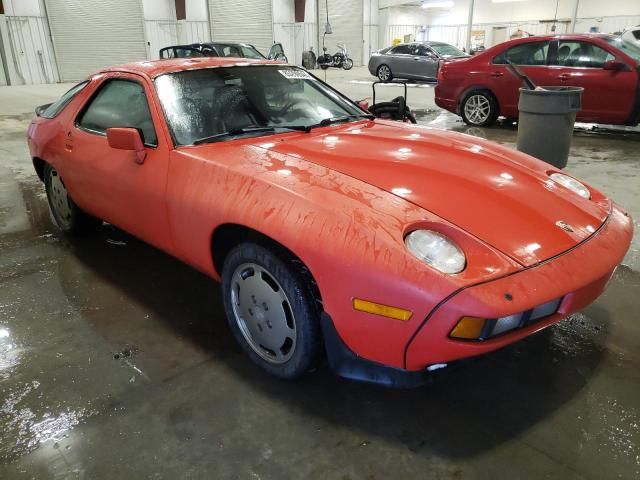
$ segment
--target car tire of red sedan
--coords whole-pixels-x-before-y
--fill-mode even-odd
[[[97,229],[102,223],[102,221],[88,214],[78,207],[67,192],[65,185],[61,177],[55,169],[51,165],[46,165],[43,172],[46,193],[51,213],[56,224],[64,233],[77,234],[88,232]]]
[[[283,379],[296,379],[316,364],[321,350],[321,337],[319,317],[314,296],[305,278],[286,254],[278,255],[256,243],[243,243],[232,250],[225,259],[222,274],[222,289],[224,306],[231,329],[236,339],[253,362],[269,373]]]
[[[498,104],[493,94],[485,90],[474,90],[467,93],[463,98],[460,105],[460,113],[465,123],[474,126],[482,127],[492,125],[498,117],[499,113]]]

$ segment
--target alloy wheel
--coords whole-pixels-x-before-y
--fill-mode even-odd
[[[469,97],[465,103],[464,110],[466,118],[473,124],[479,125],[487,121],[487,120],[491,114],[491,104],[489,100],[485,95],[477,94]]]
[[[391,75],[391,72],[388,66],[384,65],[383,65],[379,67],[378,72],[378,76],[380,80],[384,81],[388,81]]]
[[[273,364],[281,364],[287,362],[293,355],[296,345],[296,325],[290,301],[279,283],[272,274],[263,267],[254,263],[245,263],[238,266],[232,275],[230,292],[231,296],[231,302],[234,318],[243,336],[253,351],[266,361]]]

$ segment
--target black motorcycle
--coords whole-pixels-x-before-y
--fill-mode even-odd
[[[328,69],[329,67],[342,68],[345,70],[350,70],[353,66],[353,61],[348,54],[346,48],[343,44],[338,44],[339,51],[333,55],[327,54],[327,48],[323,47],[324,54],[318,57],[317,63],[320,68],[324,70]]]

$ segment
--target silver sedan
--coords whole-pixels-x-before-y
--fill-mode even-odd
[[[436,81],[437,73],[440,60],[468,56],[467,54],[455,47],[446,43],[426,41],[402,44],[386,48],[373,53],[368,64],[368,68],[371,74],[378,77],[382,81],[390,81],[395,78],[429,81]]]

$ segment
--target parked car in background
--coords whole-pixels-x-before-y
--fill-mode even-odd
[[[266,59],[277,60],[286,62],[288,61],[281,43],[274,43],[266,57],[253,45],[245,43],[232,43],[209,42],[205,43],[198,43],[165,47],[158,52],[161,59],[199,57],[228,57],[258,59]]]
[[[395,78],[429,81],[435,81],[437,76],[438,68],[440,61],[455,58],[465,58],[470,56],[456,47],[445,43],[427,41],[401,44],[385,48],[373,53],[368,64],[369,72],[383,81],[390,81]]]
[[[439,70],[438,81],[435,91],[435,102],[440,107],[460,115],[466,123],[478,126],[490,125],[500,116],[517,119],[518,112],[519,89],[523,84],[507,68],[507,60],[520,66],[521,70],[538,86],[572,86],[583,87],[582,110],[577,113],[577,120],[583,122],[613,124],[636,125],[640,119],[640,90],[639,79],[640,47],[617,36],[602,34],[574,34],[568,35],[527,37],[504,42],[470,58],[444,63]]]
[[[640,25],[628,28],[624,30],[621,34],[621,38],[635,44],[640,45]]]

